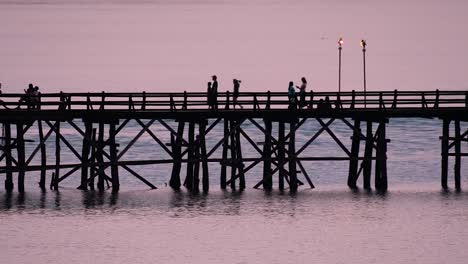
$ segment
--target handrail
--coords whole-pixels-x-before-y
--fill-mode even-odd
[[[468,91],[443,91],[439,90],[431,91],[376,91],[364,92],[355,90],[347,92],[321,92],[309,91],[302,97],[300,93],[296,93],[296,103],[290,103],[287,92],[240,92],[235,99],[229,91],[217,93],[217,102],[221,109],[226,110],[240,109],[232,104],[243,105],[242,109],[259,110],[292,108],[297,109],[319,109],[328,96],[330,106],[338,110],[343,109],[378,109],[382,111],[403,108],[432,109],[447,108],[463,108],[468,109]],[[22,109],[59,110],[63,111],[72,110],[124,110],[128,111],[165,110],[173,112],[194,109],[209,109],[206,92],[197,92],[151,93],[147,92],[137,93],[107,93],[103,92],[87,93],[61,93],[44,93],[37,96],[14,93],[0,93],[0,111]]]

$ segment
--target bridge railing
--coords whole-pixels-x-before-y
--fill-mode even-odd
[[[308,91],[303,95],[296,93],[294,103],[290,103],[287,92],[242,92],[235,98],[231,92],[220,92],[216,98],[218,109],[234,109],[255,110],[296,108],[309,109],[318,109],[322,106],[343,109],[377,109],[382,110],[412,108],[421,109],[456,108],[468,108],[468,91],[395,91],[357,92],[353,91],[347,92],[320,92]],[[117,110],[140,111],[144,110],[165,111],[180,111],[194,109],[206,109],[211,108],[206,93],[198,92],[154,93],[66,93],[46,93],[35,96],[30,96],[23,94],[0,94],[1,109],[11,110],[15,109],[68,110]]]

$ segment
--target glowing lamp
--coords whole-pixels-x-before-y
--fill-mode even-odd
[[[343,38],[340,37],[339,41],[338,42],[338,43],[340,46],[344,44],[344,42]]]

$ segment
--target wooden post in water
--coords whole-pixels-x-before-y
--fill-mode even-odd
[[[95,188],[95,183],[94,185],[96,174],[96,158],[97,146],[96,148],[97,140],[97,130],[95,127],[93,130],[92,128],[91,151],[91,155],[90,160],[91,164],[90,167],[90,171],[89,186],[91,190],[94,190]]]
[[[183,137],[185,122],[183,121],[179,121],[178,124],[177,134],[176,137],[175,144],[172,148],[174,159],[173,167],[171,177],[169,184],[172,188],[177,190],[180,188],[181,184],[180,176],[181,166],[181,151],[182,147]]]
[[[187,170],[185,182],[185,186],[189,191],[193,190],[193,179],[194,167],[194,163],[193,158],[194,160],[194,156],[195,134],[194,136],[195,125],[193,121],[192,121],[190,122],[189,123],[189,135],[188,155]]]
[[[271,147],[272,124],[271,120],[265,119],[264,119],[266,133],[265,134],[265,139],[263,149],[263,160],[264,158],[263,167],[263,188],[266,190],[271,190],[273,185],[272,181],[271,164],[271,158],[272,154]]]
[[[98,141],[96,149],[96,159],[98,164],[99,162],[98,169],[98,181],[97,185],[98,189],[100,192],[104,191],[104,187],[105,177],[104,168],[103,161],[104,163],[103,157],[103,153],[102,153],[104,146],[104,123],[100,122],[99,121],[98,130]]]
[[[231,160],[231,164],[230,162],[231,168],[231,176],[230,183],[231,189],[235,189],[235,178],[237,166],[236,143],[237,145],[236,138],[236,132],[231,132],[236,129],[235,128],[235,122],[234,120],[230,120],[230,144]]]
[[[279,190],[282,191],[284,190],[284,186],[285,174],[284,168],[285,158],[285,123],[281,120],[278,124],[278,140],[277,144],[278,158],[278,173],[279,177],[278,184]]]
[[[61,131],[60,130],[60,121],[56,121],[56,128],[55,147],[55,156],[56,158],[55,171],[54,175],[52,179],[52,189],[57,190],[58,190],[58,180],[60,177],[60,169],[61,155],[60,136]]]
[[[89,163],[89,154],[91,146],[91,142],[90,141],[92,137],[92,123],[84,120],[85,126],[85,130],[82,145],[82,159],[81,174],[81,178],[80,185],[77,189],[83,190],[87,190],[88,173]]]
[[[387,161],[386,163],[387,158],[386,154],[387,148],[386,129],[386,125],[385,120],[379,122],[379,126],[377,130],[378,135],[377,142],[376,158],[375,179],[375,186],[376,190],[381,191],[386,191],[388,186],[387,179]]]
[[[351,156],[349,167],[348,182],[348,186],[353,189],[357,188],[358,170],[358,165],[359,161],[358,159],[359,155],[360,141],[361,137],[360,120],[356,119],[354,121],[354,128],[352,137]],[[354,89],[353,91],[353,96],[354,94]]]
[[[23,123],[17,123],[16,126],[17,130],[16,141],[18,158],[17,163],[18,161],[18,192],[23,193],[24,191],[24,181],[26,165],[25,162],[25,147],[24,138]]]
[[[223,142],[222,147],[223,147],[222,151],[221,172],[220,181],[220,185],[221,189],[226,189],[227,161],[227,157],[229,145],[229,136],[228,138],[229,132],[229,122],[230,121],[225,118],[224,119],[224,130]]]
[[[200,154],[202,165],[202,184],[203,192],[208,192],[209,188],[209,171],[207,159],[206,140],[205,133],[206,135],[206,120],[202,120],[200,123],[199,128],[200,149]]]
[[[194,149],[194,163],[193,182],[193,186],[192,190],[193,192],[198,193],[199,191],[199,187],[200,179],[199,175],[200,169],[200,140],[199,135],[197,135],[195,140]]]
[[[289,142],[288,155],[289,165],[290,185],[290,191],[293,192],[297,191],[298,186],[297,177],[296,163],[295,140],[295,136],[296,132],[295,129],[296,123],[292,120],[291,119],[290,126],[290,135]]]
[[[239,189],[241,190],[245,189],[246,184],[245,181],[244,167],[242,153],[240,135],[240,120],[236,120],[236,133],[235,131],[236,138],[236,164],[239,176]]]
[[[373,145],[374,141],[372,127],[372,121],[367,121],[366,140],[364,156],[363,167],[363,182],[364,187],[367,191],[371,189],[371,185],[370,178],[371,180],[372,163],[372,159]]]
[[[120,184],[119,181],[119,177],[118,164],[117,155],[118,149],[117,151],[116,134],[116,123],[112,121],[109,125],[109,144],[110,156],[111,170],[112,188],[112,192],[116,192],[119,191]]]
[[[460,120],[455,120],[455,125],[454,123],[455,129],[455,135],[454,142],[455,152],[454,173],[455,186],[456,190],[461,190],[460,169],[461,171],[461,141],[460,124]]]
[[[14,187],[13,179],[12,166],[12,159],[11,157],[12,153],[11,148],[12,150],[11,143],[11,124],[9,123],[4,123],[5,138],[4,141],[4,150],[5,154],[6,172],[5,189],[8,193],[12,191]]]
[[[46,152],[46,144],[44,141],[44,135],[43,131],[42,120],[38,120],[37,122],[38,126],[39,139],[41,146],[40,144],[41,166],[40,179],[39,184],[40,188],[44,191],[45,190],[46,178],[47,155]]]
[[[442,169],[441,174],[441,185],[443,189],[448,189],[447,178],[448,180],[448,162],[449,142],[449,132],[450,120],[448,119],[443,119],[443,126],[441,146],[442,151],[441,156],[442,154],[441,169]]]

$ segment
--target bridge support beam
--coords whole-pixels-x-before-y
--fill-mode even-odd
[[[229,148],[229,135],[230,131],[229,126],[229,121],[228,119],[224,119],[224,127],[223,131],[224,131],[222,147],[222,158],[221,163],[220,188],[224,190],[225,188],[226,190],[227,174],[227,163],[228,157],[227,159]]]
[[[387,153],[386,155],[387,150],[386,129],[386,121],[382,119],[379,123],[378,128],[376,132],[377,136],[376,144],[375,179],[375,186],[376,190],[383,192],[387,190],[388,186],[387,179]]]
[[[262,158],[264,159],[263,166],[263,189],[266,190],[271,190],[273,185],[272,180],[271,158],[272,156],[272,139],[272,122],[266,119],[264,120],[266,133],[265,134],[265,140],[264,142]]]
[[[40,143],[41,166],[40,177],[39,186],[43,192],[47,188],[45,187],[46,183],[46,174],[47,158],[46,145],[43,131],[42,120],[38,120],[37,122],[38,126],[38,130]]]
[[[202,165],[202,184],[203,192],[206,192],[205,193],[209,191],[209,169],[207,160],[206,139],[206,125],[207,125],[205,120],[202,120],[199,125],[199,135],[200,145],[199,143],[200,149],[200,157]]]
[[[176,190],[179,190],[181,185],[180,174],[181,169],[181,165],[182,141],[184,132],[185,122],[183,121],[179,121],[175,141],[171,142],[173,155],[174,155],[174,161],[171,176],[169,183],[170,187],[171,187]]]
[[[352,139],[351,154],[349,167],[348,180],[347,185],[348,183],[349,188],[353,189],[357,188],[358,171],[358,167],[359,161],[358,162],[360,143],[361,137],[360,120],[356,119],[355,118],[354,123],[353,134]]]
[[[373,145],[374,141],[372,127],[372,121],[367,121],[366,138],[364,157],[363,166],[363,181],[364,189],[369,190],[371,189],[371,183],[372,159]]]
[[[17,130],[16,141],[17,151],[18,157],[17,155],[18,161],[17,159],[18,165],[18,192],[22,193],[25,191],[24,186],[25,168],[26,170],[25,157],[25,149],[23,123],[17,123],[16,126]]]
[[[278,124],[278,140],[277,144],[278,158],[278,176],[279,174],[278,182],[278,186],[280,191],[284,191],[284,183],[286,175],[284,168],[285,160],[285,123],[281,120]]]
[[[120,185],[119,179],[119,175],[117,153],[118,152],[116,140],[116,125],[115,123],[111,123],[110,125],[109,123],[109,148],[110,154],[111,172],[112,188],[112,192],[116,192],[119,191]]]
[[[296,160],[295,142],[296,128],[296,122],[291,120],[290,125],[290,132],[288,152],[289,169],[290,183],[290,191],[292,192],[296,192],[298,187],[297,175]]]
[[[461,137],[460,120],[455,120],[454,123],[455,132],[454,145],[455,156],[454,169],[454,175],[455,187],[457,191],[461,190],[461,172],[460,174],[461,166]]]
[[[83,190],[87,190],[88,181],[89,161],[89,153],[91,149],[92,127],[92,123],[87,121],[84,121],[85,125],[85,129],[84,134],[82,145],[82,159],[81,174],[81,178],[80,185],[77,189]]]
[[[441,152],[442,157],[441,166],[441,185],[444,190],[448,190],[447,178],[448,180],[448,162],[449,142],[449,138],[450,120],[448,119],[443,119],[443,127],[441,144],[442,154]]]

